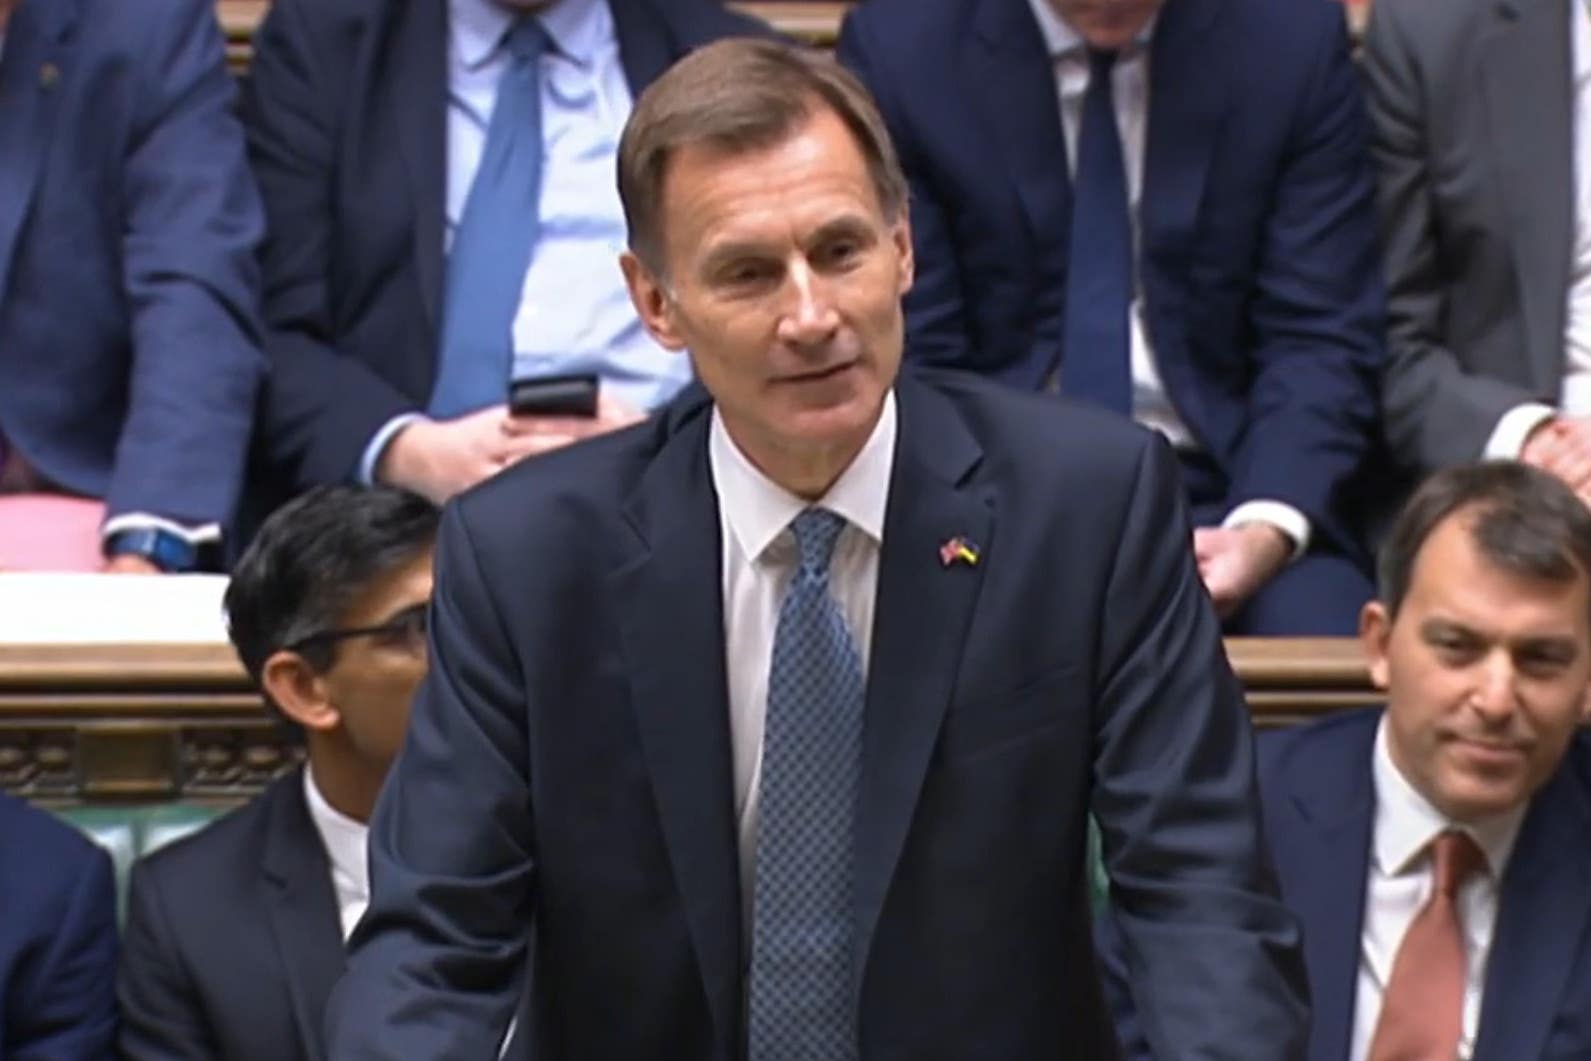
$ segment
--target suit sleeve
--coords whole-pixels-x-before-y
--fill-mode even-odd
[[[897,102],[887,74],[878,68],[874,58],[875,42],[864,21],[853,12],[844,21],[836,52],[837,57],[863,81],[876,101],[888,125],[909,184],[909,212],[914,248],[914,282],[905,299],[908,356],[925,362],[960,367],[971,363],[959,257],[944,205],[936,193],[927,166]]]
[[[206,1061],[219,1055],[202,1012],[195,983],[176,950],[157,877],[142,862],[134,865],[131,875],[121,963],[117,977],[117,999],[122,1017],[117,1039],[117,1055],[127,1061]]]
[[[106,499],[109,516],[138,511],[189,523],[228,521],[240,489],[258,385],[264,370],[257,315],[258,277],[254,255],[263,230],[263,216],[246,160],[242,133],[233,111],[234,91],[212,5],[201,0],[183,0],[175,5],[151,5],[143,42],[132,50],[142,61],[136,123],[122,173],[124,282],[131,314],[133,358],[128,405]],[[155,17],[162,6],[177,13],[177,18]]]
[[[319,0],[281,0],[273,5],[257,35],[244,107],[250,157],[264,200],[269,230],[261,255],[264,285],[265,344],[272,368],[263,406],[262,440],[273,460],[300,486],[345,481],[355,476],[362,453],[377,431],[395,416],[418,411],[415,402],[359,360],[341,353],[334,344],[333,267],[339,223],[333,198],[339,152],[339,109],[346,104],[347,87],[338,75],[350,60],[326,47],[336,41],[312,26],[308,13]]]
[[[1172,453],[1157,436],[1145,444],[1116,540],[1121,541],[1108,579],[1098,652],[1093,805],[1110,885],[1111,918],[1120,937],[1119,968],[1152,1058],[1270,1061],[1302,1057],[1309,1014],[1298,922],[1281,903],[1263,840],[1249,718],[1239,687],[1226,661],[1217,618],[1203,589],[1188,544],[1189,522]]]
[[[343,1061],[494,1057],[520,997],[533,904],[534,866],[524,693],[516,657],[457,504],[447,507],[438,541],[429,672],[415,699],[404,747],[383,788],[369,834],[371,902],[352,939],[348,969],[329,1006],[329,1055]]]
[[[1390,357],[1382,399],[1388,441],[1398,461],[1419,472],[1479,458],[1494,428],[1507,411],[1524,403],[1551,399],[1495,379],[1468,373],[1446,344],[1442,329],[1448,295],[1437,237],[1437,218],[1425,140],[1429,102],[1397,12],[1375,8],[1366,37],[1363,65],[1373,126],[1372,152],[1380,176],[1379,209],[1387,285]]]
[[[10,1061],[73,1061],[111,1056],[116,1024],[114,985],[117,956],[116,913],[113,871],[109,857],[96,847],[77,857],[74,877],[63,882],[58,907],[54,902],[45,922],[26,926],[36,942],[28,958],[15,968],[5,994],[5,1027],[0,1039],[0,1052]]]
[[[1342,529],[1341,493],[1360,469],[1375,434],[1378,412],[1376,396],[1384,363],[1384,294],[1375,234],[1374,185],[1367,150],[1367,125],[1362,96],[1340,12],[1319,12],[1328,22],[1310,81],[1296,113],[1261,248],[1250,315],[1253,372],[1246,429],[1233,461],[1231,505],[1262,499],[1280,500],[1302,511],[1314,525]]]

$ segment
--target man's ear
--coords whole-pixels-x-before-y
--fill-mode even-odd
[[[326,732],[340,724],[340,714],[332,703],[326,680],[298,653],[282,650],[269,656],[261,669],[261,684],[266,695],[286,716],[309,731]]]
[[[1369,601],[1363,608],[1360,615],[1359,636],[1372,684],[1379,690],[1386,691],[1390,683],[1390,642],[1392,630],[1392,618],[1386,606],[1380,601]]]
[[[655,341],[667,350],[682,351],[687,345],[676,324],[673,303],[666,286],[640,259],[633,251],[626,250],[620,256],[620,265],[638,318]]]
[[[915,277],[915,259],[909,210],[904,203],[900,209],[899,216],[891,230],[891,239],[898,257],[900,273],[899,295],[903,296],[912,288]]]

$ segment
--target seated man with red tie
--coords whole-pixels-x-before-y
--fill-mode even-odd
[[[1257,760],[1265,823],[1285,901],[1302,920],[1314,1008],[1309,1061],[1525,1061],[1591,1057],[1591,742],[1579,730],[1591,681],[1591,513],[1561,481],[1522,463],[1496,462],[1453,467],[1435,475],[1412,497],[1385,544],[1380,565],[1380,600],[1365,607],[1360,630],[1374,681],[1387,694],[1386,708],[1335,715],[1312,725],[1260,735]],[[1153,1030],[1133,1011],[1122,973],[1121,944],[1107,913],[1098,926],[1120,1033],[1132,1057],[1157,1057]]]

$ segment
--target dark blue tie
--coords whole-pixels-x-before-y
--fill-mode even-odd
[[[829,591],[828,564],[845,520],[831,512],[810,507],[791,522],[801,559],[781,604],[772,655],[763,749],[753,903],[748,1040],[750,1061],[855,1061],[858,1051],[851,960],[853,913],[853,829],[860,768],[864,683],[860,658],[840,609]]]
[[[500,80],[480,162],[448,256],[438,369],[428,412],[437,419],[454,417],[505,401],[512,357],[512,330],[538,226],[542,152],[539,64],[549,41],[538,20],[524,16],[504,40],[511,59]]]
[[[1062,393],[1131,415],[1130,347],[1128,317],[1133,287],[1133,243],[1124,160],[1113,105],[1112,75],[1117,53],[1090,50],[1090,81],[1085,95],[1074,178],[1066,293],[1066,313],[1060,376]]]

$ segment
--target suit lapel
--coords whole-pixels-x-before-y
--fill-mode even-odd
[[[1503,0],[1481,46],[1479,69],[1486,103],[1488,139],[1502,192],[1522,305],[1533,377],[1541,393],[1555,393],[1562,370],[1562,341],[1573,232],[1572,89],[1571,83],[1568,3],[1580,0]],[[1519,120],[1519,101],[1530,100],[1530,120]]]
[[[61,78],[73,76],[67,44],[76,19],[76,2],[66,0],[54,3],[25,3],[13,14],[6,32],[5,49],[0,62],[0,299],[8,289],[10,269],[17,243],[32,204],[34,191],[51,143],[55,116],[63,90]]]
[[[857,824],[857,930],[854,983],[861,989],[873,934],[908,833],[944,714],[950,701],[973,609],[987,564],[1001,562],[995,545],[993,499],[971,476],[982,452],[948,399],[904,374],[897,385],[899,427],[883,536],[865,707],[862,773]],[[939,554],[942,543],[959,535],[980,547],[978,565],[943,566]]]
[[[1181,254],[1192,247],[1213,151],[1220,138],[1229,88],[1221,63],[1212,63],[1210,57],[1221,53],[1221,43],[1214,34],[1221,0],[1178,0],[1161,8],[1150,45],[1148,112],[1139,214],[1145,255],[1172,249]]]
[[[1005,171],[1011,175],[1030,235],[1037,242],[1053,242],[1063,260],[1069,232],[1070,192],[1066,149],[1053,64],[1026,0],[981,0],[974,22],[975,39],[964,53],[964,69],[958,82],[970,92],[983,119],[1006,159]],[[1064,289],[1064,276],[1057,279],[1057,290]]]
[[[443,0],[420,0],[404,5],[395,32],[397,40],[393,69],[397,72],[394,90],[402,120],[399,132],[400,148],[408,178],[414,221],[414,250],[424,310],[433,329],[439,327],[443,280],[445,198],[447,69],[448,29]]]
[[[1565,985],[1578,960],[1591,911],[1591,799],[1573,767],[1577,740],[1563,766],[1536,797],[1522,826],[1503,879],[1474,1056],[1479,1061],[1541,1057],[1557,1011],[1564,1002]]]
[[[621,63],[633,96],[637,96],[669,67],[682,49],[677,46],[666,23],[648,0],[633,0],[628,3],[616,3],[612,5],[615,33],[619,46]]]
[[[1361,938],[1374,818],[1374,791],[1371,766],[1378,713],[1373,714],[1351,741],[1323,742],[1310,754],[1311,770],[1294,778],[1287,797],[1301,831],[1299,837],[1273,836],[1272,843],[1296,845],[1294,858],[1278,862],[1299,866],[1284,882],[1285,898],[1304,923],[1306,958],[1316,1016],[1310,1054],[1313,1061],[1347,1058],[1354,1015]]]
[[[718,507],[707,457],[708,413],[703,405],[677,414],[688,418],[655,457],[625,515],[633,534],[624,561],[611,577],[643,755],[656,797],[663,832],[720,1042],[733,1041],[740,1008],[740,901],[730,744],[721,581],[721,536]]]
[[[303,792],[302,767],[275,783],[267,798],[271,800],[262,863],[270,926],[277,942],[305,1056],[315,1061],[323,1057],[322,1031],[326,1002],[344,967],[341,924],[331,880],[328,857],[312,821]]]

